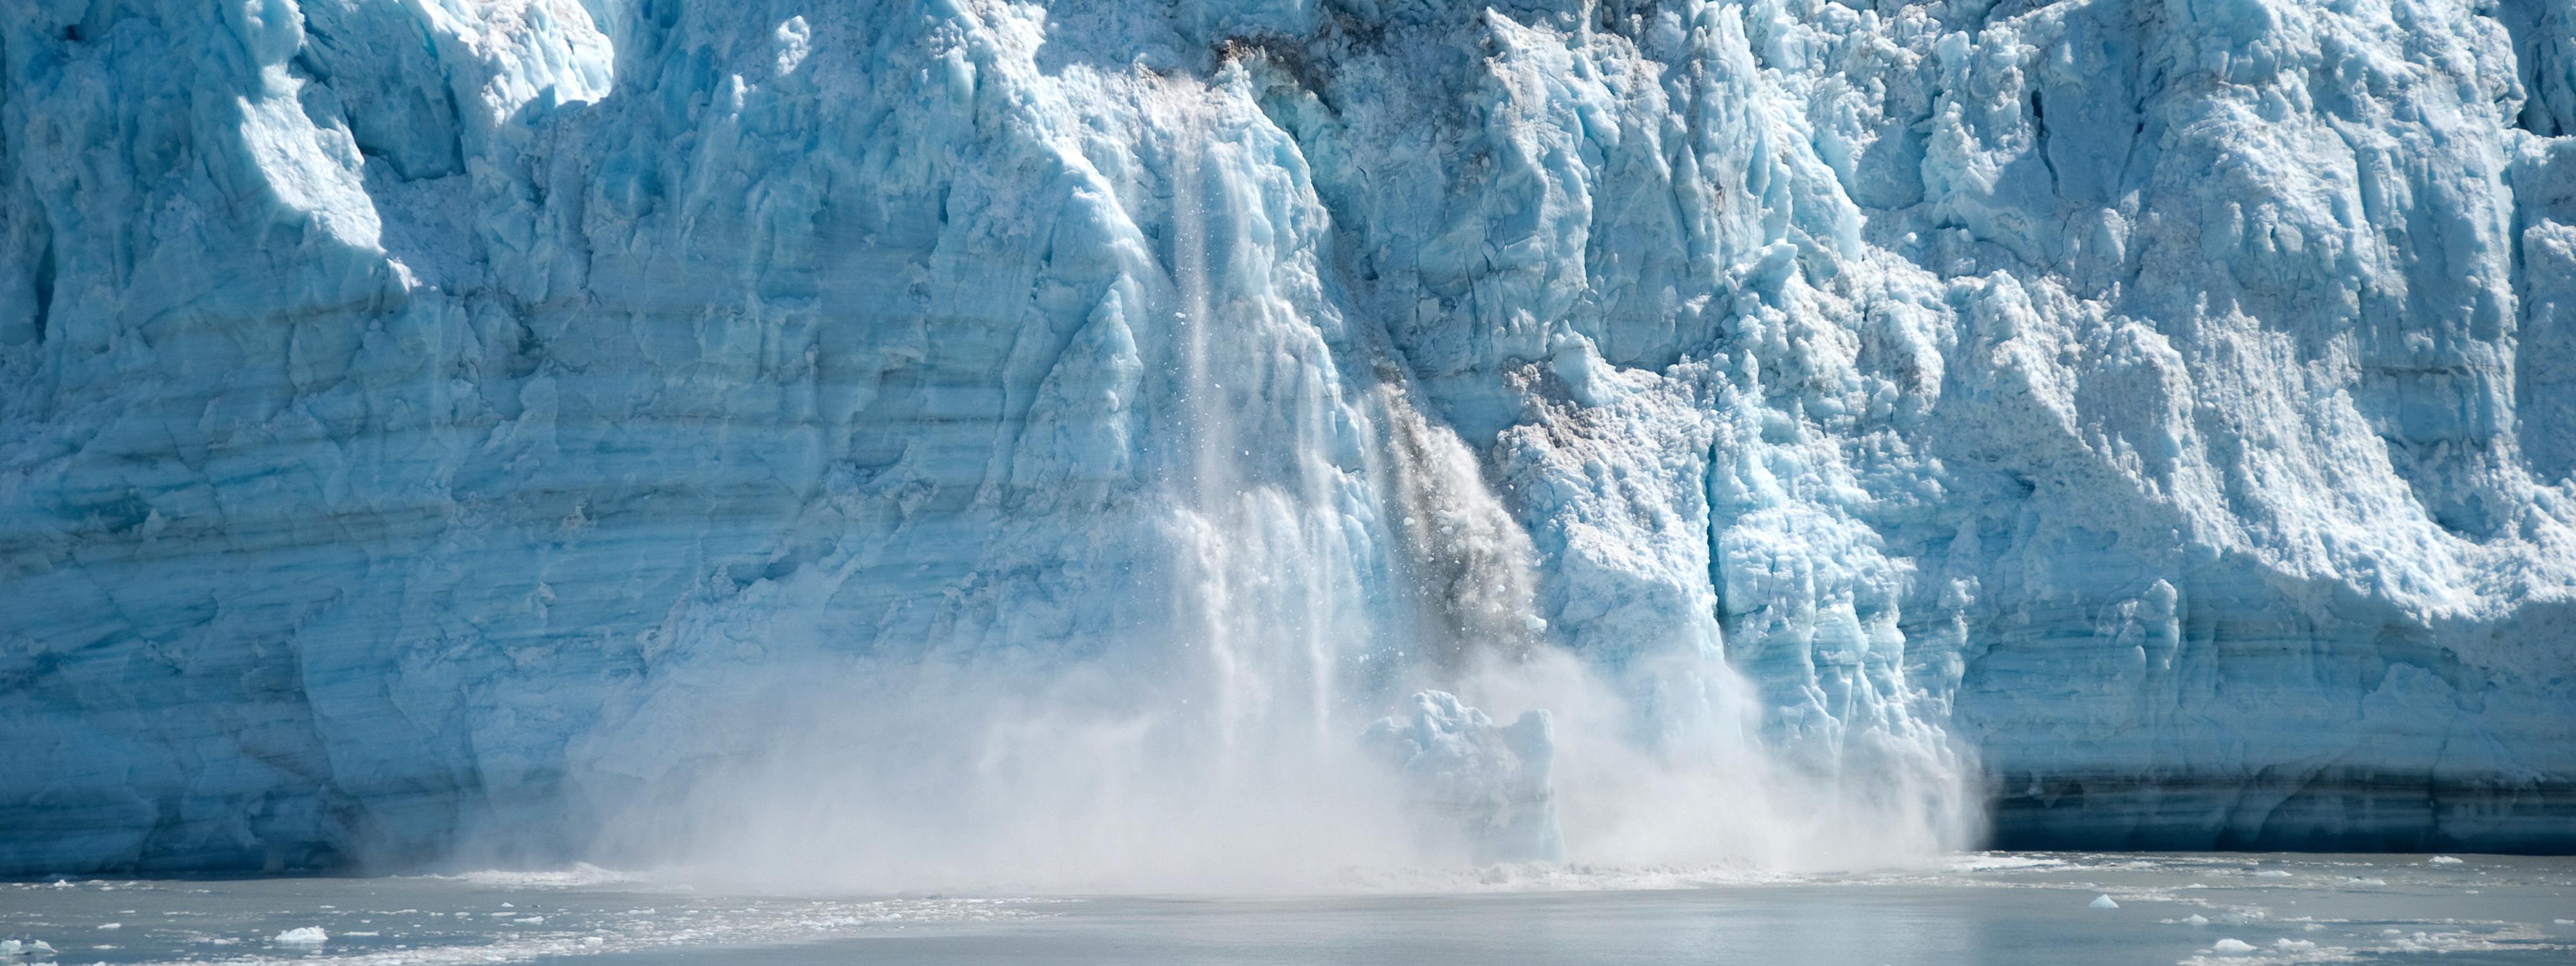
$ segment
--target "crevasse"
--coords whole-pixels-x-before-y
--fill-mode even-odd
[[[1260,868],[1365,860],[1826,861],[1963,844],[1980,799],[2001,842],[2029,845],[2569,849],[2576,806],[2576,368],[2576,144],[2566,5],[2449,3],[1280,2],[1136,4],[291,0],[19,3],[0,33],[0,871],[291,868],[455,853],[596,857],[657,842],[784,865],[813,850],[744,829],[788,823],[887,877],[1162,875],[1218,851]],[[1392,713],[1418,735],[1399,769],[1362,732]],[[1471,816],[1461,841],[1421,834],[1423,809]],[[1543,800],[1563,840],[1522,824]]]

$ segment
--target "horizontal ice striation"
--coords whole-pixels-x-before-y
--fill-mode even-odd
[[[573,822],[743,740],[714,711],[757,694],[762,669],[859,654],[1102,656],[1177,627],[1205,643],[1171,671],[1212,680],[1211,734],[1261,726],[1277,707],[1360,699],[1320,684],[1359,658],[1567,647],[1621,682],[1647,748],[1750,717],[1785,760],[1869,798],[1978,759],[1998,795],[2001,839],[2022,844],[2576,848],[2576,197],[2576,63],[2566,4],[2195,2],[2008,4],[1275,2],[1139,4],[237,0],[209,3],[12,4],[0,51],[0,871],[277,868],[429,852],[487,830],[574,848]]]

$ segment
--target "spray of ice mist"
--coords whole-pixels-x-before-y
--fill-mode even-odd
[[[1305,891],[1390,882],[1384,873],[1533,860],[1617,867],[1874,865],[1956,844],[1962,790],[1940,769],[1858,784],[1780,760],[1760,742],[1755,692],[1714,653],[1648,647],[1608,668],[1557,645],[1537,606],[1538,556],[1471,448],[1427,413],[1382,344],[1331,345],[1269,289],[1263,191],[1240,131],[1249,105],[1186,83],[1161,90],[1164,224],[1161,277],[1150,287],[1163,380],[1152,435],[1158,470],[1112,526],[1156,549],[1157,568],[1137,585],[1162,599],[1154,626],[1094,651],[888,654],[784,671],[717,714],[737,736],[676,796],[622,813],[605,838],[612,848],[694,879],[781,888]]]

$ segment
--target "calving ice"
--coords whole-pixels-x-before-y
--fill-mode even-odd
[[[2576,78],[2567,11],[2545,4],[1607,2],[865,3],[502,0],[17,3],[0,29],[0,872],[292,870],[473,855],[671,865],[862,886],[1281,884],[1371,868],[1524,861],[1846,867],[1973,842],[2103,847],[2576,848],[2576,266]]]

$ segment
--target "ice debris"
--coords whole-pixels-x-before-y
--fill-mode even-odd
[[[1385,718],[1372,725],[1361,738],[1403,775],[1427,834],[1436,839],[1463,837],[1477,862],[1556,860],[1562,853],[1550,775],[1553,742],[1551,719],[1546,711],[1526,711],[1510,726],[1498,726],[1486,714],[1439,690],[1415,693],[1410,714]]]

